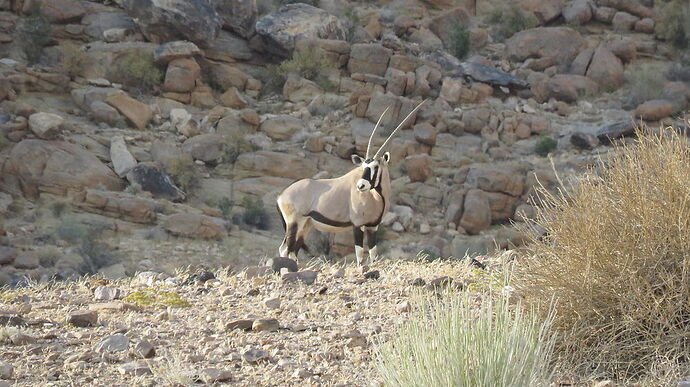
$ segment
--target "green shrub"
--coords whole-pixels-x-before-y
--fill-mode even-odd
[[[546,157],[550,152],[554,151],[557,147],[557,141],[549,135],[544,134],[540,136],[535,145],[535,151],[539,156]]]
[[[670,65],[668,69],[666,74],[667,78],[671,81],[679,81],[683,82],[690,83],[690,50],[677,62]]]
[[[253,198],[249,196],[245,196],[242,201],[242,205],[244,208],[241,219],[243,224],[260,229],[265,230],[269,228],[270,224],[268,214],[264,206],[263,201],[259,198]]]
[[[30,64],[34,64],[38,62],[43,54],[44,47],[48,45],[52,40],[52,28],[48,20],[43,14],[40,7],[36,7],[32,13],[19,25],[18,30],[22,48]]]
[[[0,131],[0,151],[4,150],[3,149],[9,145],[9,141],[8,141],[4,132],[2,131]]]
[[[271,64],[264,67],[257,71],[256,76],[262,83],[262,87],[260,92],[262,96],[267,96],[273,94],[282,95],[282,88],[286,81],[286,75],[281,73],[278,65]]]
[[[66,201],[56,201],[50,205],[50,209],[52,213],[55,218],[60,218],[65,212],[68,209],[69,205]]]
[[[470,47],[470,34],[466,27],[460,24],[458,24],[453,27],[449,37],[449,43],[447,48],[452,55],[459,59],[464,59],[467,55],[469,51]]]
[[[690,48],[690,3],[686,0],[673,0],[664,6],[661,12],[661,19],[657,25],[657,32],[661,37],[670,42],[676,47],[681,49]]]
[[[229,220],[231,220],[232,210],[234,206],[234,202],[232,198],[226,197],[224,197],[219,200],[218,205],[219,210],[221,213],[224,219]]]
[[[440,299],[420,297],[407,321],[402,325],[393,339],[383,345],[378,354],[378,369],[386,385],[411,387],[418,386],[548,386],[550,375],[549,369],[553,338],[549,332],[551,317],[542,320],[534,313],[527,312],[519,307],[512,308],[505,296],[493,299],[489,296],[481,297],[481,301],[476,301],[476,297],[466,293],[456,294],[449,293]]]
[[[346,40],[351,43],[354,39],[356,30],[361,24],[361,19],[359,15],[354,7],[349,7],[344,13],[346,33]]]
[[[230,164],[234,164],[237,159],[242,153],[251,152],[257,150],[257,147],[252,144],[248,141],[245,138],[242,134],[235,134],[237,135],[227,136],[225,139],[223,161]]]
[[[73,43],[69,42],[64,44],[63,55],[61,65],[63,71],[70,75],[71,79],[81,75],[86,69],[88,57],[85,51],[79,46]]]
[[[192,156],[187,153],[183,153],[182,155],[171,160],[167,167],[167,171],[173,178],[176,184],[178,184],[183,191],[188,192],[199,185],[199,179],[195,170],[195,165]]]
[[[532,14],[528,15],[517,6],[512,6],[508,8],[498,8],[493,11],[486,20],[486,22],[495,26],[493,36],[498,41],[503,41],[518,32],[530,28],[534,27],[539,24]]]
[[[117,254],[106,244],[100,241],[99,238],[103,232],[107,229],[107,225],[103,224],[92,224],[86,225],[73,218],[65,218],[57,227],[55,231],[58,238],[67,242],[75,247],[80,255],[84,258],[84,263],[79,269],[80,272],[94,274],[102,267],[108,266],[113,264],[119,260]]]
[[[169,291],[164,291],[148,288],[128,294],[123,300],[123,301],[132,303],[138,306],[172,307],[178,308],[183,307],[190,307],[191,303],[183,298],[177,293]]]
[[[664,66],[644,63],[643,64],[633,65],[626,69],[625,75],[628,86],[624,103],[628,108],[635,108],[640,104],[647,101],[660,98],[663,92],[664,86],[666,82]]]
[[[116,60],[112,75],[115,80],[132,89],[142,93],[154,91],[163,81],[165,75],[163,70],[154,64],[154,58],[152,53],[143,51],[136,50],[127,53]]]
[[[284,61],[278,66],[278,72],[285,76],[290,73],[295,73],[306,79],[314,80],[325,71],[338,68],[328,56],[321,55],[320,50],[300,50],[293,53],[292,59]]]
[[[688,357],[690,305],[688,298],[690,283],[690,236],[690,150],[685,136],[670,130],[649,134],[639,130],[637,144],[619,146],[598,168],[585,176],[565,194],[541,192],[543,207],[538,208],[533,232],[534,238],[523,256],[512,283],[529,303],[545,304],[556,298],[554,327],[560,332],[556,350],[568,371],[577,372],[583,377],[614,378],[620,380],[622,385],[676,385],[679,377],[686,376],[690,361]]]

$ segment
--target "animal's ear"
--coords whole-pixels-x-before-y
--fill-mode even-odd
[[[356,165],[360,165],[363,163],[364,159],[361,157],[355,154],[354,153],[351,157],[352,162]]]
[[[383,156],[382,155],[382,159],[386,165],[387,164],[388,164],[390,160],[390,156],[391,157],[389,152],[385,152]]]

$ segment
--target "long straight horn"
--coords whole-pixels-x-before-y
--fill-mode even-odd
[[[381,146],[376,153],[373,158],[375,159],[379,156],[380,152],[384,149],[387,144],[394,135],[406,122],[411,116],[419,110],[419,108],[428,100],[424,100],[414,108],[400,123],[392,132],[386,140]]]
[[[383,117],[390,108],[390,106],[388,106],[381,115],[376,124],[369,139],[365,157],[365,159],[369,159],[370,151],[371,146],[374,135]]]

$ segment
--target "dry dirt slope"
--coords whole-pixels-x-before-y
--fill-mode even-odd
[[[459,261],[427,262],[384,261],[369,269],[380,271],[366,276],[355,266],[339,267],[327,264],[311,267],[317,274],[314,284],[306,284],[298,279],[293,282],[274,274],[260,276],[263,268],[253,267],[237,275],[217,273],[216,278],[201,282],[202,278],[182,274],[172,277],[151,272],[141,273],[132,279],[110,282],[96,278],[87,278],[79,282],[61,282],[2,292],[0,296],[0,322],[5,326],[0,333],[0,386],[5,381],[17,386],[144,385],[232,384],[242,386],[331,385],[368,386],[381,384],[375,368],[375,349],[405,318],[416,293],[434,291],[447,286],[468,291],[489,283],[488,272],[472,269]],[[252,324],[241,319],[254,320],[254,330],[231,329],[237,325]]]

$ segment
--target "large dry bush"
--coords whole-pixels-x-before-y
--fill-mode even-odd
[[[638,129],[639,140],[634,144],[618,147],[600,167],[585,177],[566,193],[553,195],[543,192],[543,207],[539,210],[535,226],[546,231],[546,235],[535,239],[515,278],[515,283],[528,303],[549,303],[554,297],[557,305],[555,327],[562,333],[556,351],[570,368],[581,375],[610,377],[624,380],[639,379],[645,384],[664,384],[688,371],[690,346],[690,150],[685,136],[668,128],[659,135]]]

